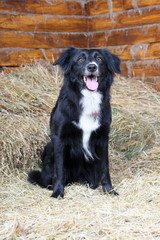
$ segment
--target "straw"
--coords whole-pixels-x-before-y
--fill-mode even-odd
[[[0,221],[0,239],[35,239],[42,240],[46,239],[90,240],[106,240],[110,239],[119,240],[141,240],[160,239],[160,125],[160,94],[143,82],[116,76],[111,92],[112,112],[113,112],[109,148],[110,167],[111,179],[116,190],[121,195],[113,197],[107,194],[103,195],[101,185],[96,190],[77,184],[73,184],[65,188],[65,198],[61,200],[51,198],[51,191],[27,183],[27,173],[29,169],[38,168],[40,164],[40,154],[44,145],[49,139],[49,123],[50,113],[57,99],[62,81],[62,76],[58,69],[45,62],[37,62],[33,67],[28,66],[8,74],[0,73],[0,86],[1,90],[0,101],[0,152],[2,161],[0,167],[0,206],[1,210]]]

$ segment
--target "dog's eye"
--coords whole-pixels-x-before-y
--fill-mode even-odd
[[[84,62],[84,58],[80,58],[79,57],[78,62]]]
[[[97,61],[101,62],[103,60],[99,57],[97,57]]]

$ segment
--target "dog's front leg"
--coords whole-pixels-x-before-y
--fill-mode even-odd
[[[114,190],[113,190],[110,177],[109,168],[108,152],[108,143],[105,149],[107,150],[103,152],[102,163],[102,171],[101,180],[103,192],[105,193],[107,192],[114,195],[120,195]]]
[[[62,142],[57,138],[54,141],[54,164],[53,181],[53,190],[52,197],[57,198],[63,198],[64,194],[64,183],[63,164],[64,150],[64,146]]]

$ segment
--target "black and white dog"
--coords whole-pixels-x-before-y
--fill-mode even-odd
[[[40,185],[42,187],[46,187],[53,190],[52,197],[64,197],[64,188],[67,184],[75,182],[82,183],[87,183],[91,188],[95,189],[101,182],[104,193],[108,192],[113,194],[117,194],[112,187],[109,171],[108,150],[108,145],[111,117],[110,94],[110,88],[113,81],[113,77],[114,73],[120,73],[120,59],[115,55],[104,49],[78,49],[70,47],[63,52],[53,65],[58,65],[63,69],[64,75],[64,82],[56,104],[52,111],[50,120],[51,140],[45,147],[42,156],[42,171],[31,171],[28,176],[28,179],[31,183]]]

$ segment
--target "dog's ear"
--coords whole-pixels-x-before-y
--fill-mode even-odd
[[[100,50],[105,59],[107,66],[108,70],[112,73],[121,73],[120,67],[121,63],[121,61],[117,55],[111,53],[107,50],[106,49],[102,49]]]
[[[76,50],[75,48],[71,46],[72,47],[68,47],[67,50],[66,50],[62,53],[61,53],[59,57],[53,64],[54,65],[58,65],[62,68],[65,73],[69,72],[71,68],[71,62],[70,60],[73,55],[74,51]]]

